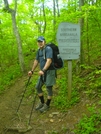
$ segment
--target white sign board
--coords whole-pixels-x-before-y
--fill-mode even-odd
[[[78,59],[80,55],[80,26],[79,24],[75,24],[64,22],[60,23],[60,24],[58,28],[57,35],[57,40],[58,44],[61,57],[65,60],[67,60]]]

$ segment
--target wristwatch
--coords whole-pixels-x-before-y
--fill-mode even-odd
[[[32,75],[33,73],[33,71],[31,70]]]
[[[44,69],[41,70],[45,73],[47,71]]]

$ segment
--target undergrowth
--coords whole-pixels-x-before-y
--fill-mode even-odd
[[[0,70],[0,94],[4,92],[4,91],[7,87],[13,85],[11,84],[15,83],[16,78],[18,78],[22,76],[23,74],[21,71],[21,69],[18,63],[18,62],[14,64],[9,66],[10,67],[6,67],[6,69],[2,70]],[[30,64],[28,64],[30,59],[32,59],[32,56],[31,55],[27,57],[25,57],[25,64],[27,70],[29,65]],[[27,72],[26,73],[27,75]]]
[[[6,87],[11,85],[11,84],[15,82],[15,79],[21,76],[22,74],[20,70],[20,67],[18,65],[15,65],[11,66],[4,71],[6,72],[0,73],[0,83],[1,81],[0,88],[0,93],[2,93],[5,89]]]
[[[101,134],[101,127],[100,129],[101,123],[101,110],[96,110],[96,107],[92,106],[93,107],[89,107],[88,109],[90,113],[90,115],[89,116],[85,115],[83,117],[80,121],[76,126],[76,129],[74,130],[75,134]]]
[[[76,129],[74,130],[75,134],[101,134],[101,127],[100,129],[101,123],[101,112],[100,108],[101,104],[100,98],[101,100],[101,79],[100,74],[101,76],[101,70],[97,70],[96,68],[94,69],[95,68],[90,68],[90,71],[89,69],[83,70],[85,71],[81,73],[77,79],[78,83],[77,86],[78,84],[78,92],[81,92],[85,94],[85,96],[87,96],[89,100],[93,101],[93,105],[89,106],[88,105],[89,114],[90,112],[89,116],[87,115],[83,115],[83,117],[78,123],[76,126]],[[80,80],[81,78],[82,80],[82,81]]]
[[[100,129],[101,121],[101,111],[99,110],[101,105],[101,70],[92,67],[88,67],[84,68],[84,70],[77,75],[75,72],[72,75],[72,85],[71,98],[69,101],[68,96],[68,88],[67,69],[65,66],[64,68],[56,72],[58,73],[57,84],[56,82],[57,87],[55,96],[53,96],[54,102],[53,100],[53,105],[59,109],[63,112],[65,112],[71,107],[77,104],[80,100],[80,93],[83,93],[86,97],[87,95],[88,99],[92,100],[97,98],[97,102],[95,102],[92,106],[88,106],[88,108],[90,115],[83,115],[82,119],[81,119],[75,127],[75,130],[73,130],[75,134],[100,134],[101,132],[101,127]],[[0,86],[0,92],[3,90],[5,85],[10,85],[12,80],[21,75],[19,67],[17,67],[14,69],[13,67],[6,70],[6,71],[8,75],[2,75],[2,77],[0,77],[0,80],[2,84]],[[25,95],[25,97],[28,97],[35,93],[35,87],[38,76],[36,71],[31,79],[30,83],[29,83],[27,91]],[[26,80],[25,85],[27,82]]]
[[[65,76],[66,77],[59,77],[61,78],[57,80],[58,90],[57,88],[58,92],[57,96],[55,96],[54,101],[54,105],[63,111],[66,111],[66,109],[71,107],[80,101],[80,93],[83,93],[87,98],[91,100],[96,100],[93,103],[93,105],[88,106],[89,116],[85,114],[78,123],[75,127],[74,131],[72,131],[76,134],[101,134],[101,127],[100,129],[101,123],[101,112],[100,108],[101,104],[101,72],[100,68],[99,70],[94,67],[87,67],[87,69],[85,69],[78,75],[77,75],[74,73],[72,77],[73,78],[72,85],[72,89],[71,98],[70,102],[68,99],[67,78],[67,77],[65,75],[65,71],[63,70],[62,69],[60,74]]]
[[[58,84],[57,94],[54,98],[54,104],[55,106],[63,111],[64,111],[68,108],[69,108],[73,105],[75,105],[78,101],[79,103],[79,96],[77,88],[75,85],[75,81],[74,79],[74,84],[72,88],[71,94],[71,98],[69,100],[68,95],[68,80],[66,74],[65,76],[66,72],[66,68],[65,68],[61,70],[60,71],[58,75],[60,75],[60,78],[57,78],[57,86]],[[72,82],[73,84],[73,81]]]

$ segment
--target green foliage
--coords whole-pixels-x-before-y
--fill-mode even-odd
[[[91,1],[86,2],[84,6],[82,6],[82,11],[79,10],[79,2],[78,0],[72,1],[69,2],[65,0],[61,1],[61,3],[59,6],[59,16],[58,13],[57,8],[55,8],[55,14],[54,16],[53,9],[53,4],[51,9],[46,3],[47,3],[45,0],[45,6],[43,11],[42,4],[43,6],[43,1],[38,0],[36,1],[29,0],[25,1],[18,1],[17,10],[16,21],[17,25],[21,38],[23,51],[25,62],[26,67],[28,70],[30,61],[34,58],[37,47],[36,43],[36,39],[38,35],[44,35],[47,41],[47,42],[52,41],[56,42],[56,34],[58,26],[60,22],[65,22],[78,23],[78,22],[80,18],[84,18],[84,23],[83,28],[82,35],[81,39],[83,40],[83,56],[85,65],[80,66],[86,70],[92,70],[93,72],[89,72],[86,76],[86,74],[82,76],[76,76],[75,72],[73,72],[73,80],[72,84],[73,84],[71,101],[68,100],[67,77],[64,75],[59,79],[57,79],[57,84],[59,88],[58,90],[58,94],[54,99],[54,105],[55,105],[59,108],[67,108],[73,105],[79,101],[79,91],[83,91],[87,96],[94,97],[96,94],[100,99],[101,97],[101,90],[100,92],[101,85],[101,81],[100,77],[97,77],[101,74],[101,70],[98,70],[93,71],[91,66],[92,65],[94,60],[99,56],[100,56],[101,40],[100,36],[101,30],[101,15],[101,9],[100,2],[95,3],[97,2],[90,3]],[[12,26],[12,22],[10,14],[6,13],[2,7],[0,7],[0,83],[0,91],[4,90],[6,85],[10,85],[14,79],[22,75],[20,71],[20,67],[18,59],[18,52],[17,48],[16,39],[13,34]],[[62,74],[66,74],[66,69],[60,71],[61,75]],[[10,7],[14,9],[14,2],[10,3]]]
[[[99,70],[94,69],[96,70],[94,70],[93,68],[93,70],[89,72],[87,76],[85,78],[85,85],[87,85],[87,86],[84,92],[90,97],[92,98],[96,96],[101,96],[101,90],[100,92],[101,86],[101,78],[99,77],[101,73],[101,71]]]
[[[65,111],[69,108],[77,104],[80,100],[80,93],[82,93],[90,99],[93,99],[97,97],[98,101],[97,102],[100,107],[101,105],[101,68],[97,69],[94,64],[98,56],[100,59],[101,51],[101,12],[101,1],[92,1],[90,0],[85,2],[84,6],[80,7],[83,9],[80,12],[79,7],[79,1],[77,0],[68,2],[67,0],[62,0],[59,6],[59,16],[58,11],[55,5],[55,16],[53,10],[53,4],[51,8],[47,5],[45,0],[45,4],[44,11],[42,7],[43,3],[44,2],[39,0],[35,1],[30,0],[18,1],[17,10],[16,21],[17,25],[21,38],[24,57],[26,68],[28,71],[30,61],[34,58],[37,47],[36,42],[37,35],[41,35],[45,36],[47,42],[52,41],[56,43],[56,34],[59,23],[64,22],[78,23],[80,18],[84,18],[82,35],[81,39],[83,42],[83,50],[82,55],[83,53],[84,64],[80,66],[83,70],[77,75],[73,69],[73,75],[71,100],[68,100],[68,86],[67,71],[66,67],[59,71],[59,78],[57,78],[57,83],[58,89],[55,89],[57,94],[54,98],[54,105],[63,111]],[[0,7],[0,94],[4,91],[6,87],[11,85],[14,81],[14,80],[22,75],[21,72],[19,63],[18,58],[18,52],[17,48],[16,39],[13,34],[12,26],[12,22],[10,14],[6,13],[2,7]],[[88,108],[90,112],[90,116],[86,115],[85,114],[76,127],[75,134],[96,134],[94,133],[101,134],[101,111],[96,109],[93,104],[93,106]],[[36,81],[36,77],[34,77],[29,84],[28,89],[24,97],[29,97],[34,92]],[[59,131],[51,130],[48,134],[57,134]],[[14,9],[14,2],[10,3],[10,7]],[[63,128],[63,132],[66,132],[66,128]],[[3,4],[1,1],[0,3],[2,6]],[[26,79],[25,85],[27,81]]]
[[[6,87],[12,85],[10,84],[14,83],[14,79],[16,79],[16,78],[21,76],[23,74],[21,74],[19,66],[10,66],[9,68],[5,69],[5,72],[1,73],[0,74],[0,83],[1,81],[0,88],[0,93],[2,93],[5,89]]]
[[[92,106],[93,107],[88,107],[90,112],[90,116],[84,115],[83,117],[77,125],[75,131],[74,129],[75,134],[93,134],[98,133],[99,134],[101,131],[100,124],[101,126],[101,111],[97,112],[97,109],[96,108]]]
[[[58,89],[57,90],[58,94],[59,95],[55,96],[54,101],[54,105],[58,107],[57,108],[61,109],[62,111],[66,111],[65,110],[73,105],[79,101],[79,96],[77,88],[75,86],[72,88],[71,99],[70,101],[68,98],[68,85],[67,80],[68,82],[67,77],[64,76],[63,78],[62,75],[61,75],[60,79],[57,79],[57,81]],[[60,74],[65,74],[66,74],[66,68],[65,68],[61,70],[60,69]]]

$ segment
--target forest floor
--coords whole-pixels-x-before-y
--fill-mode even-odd
[[[29,120],[29,115],[30,115],[33,103],[33,97],[36,97],[33,94],[28,97],[29,98],[23,99],[18,112],[17,111],[24,89],[25,81],[29,80],[28,79],[28,76],[24,76],[16,80],[15,84],[14,84],[7,89],[4,93],[0,95],[0,134],[25,134],[23,133],[30,134],[74,134],[74,132],[72,131],[75,127],[75,126],[80,120],[84,114],[88,114],[87,105],[92,105],[93,101],[89,100],[83,92],[80,97],[80,102],[70,108],[66,110],[68,111],[62,112],[60,110],[53,106],[53,104],[52,104],[54,100],[52,100],[50,110],[44,113],[41,113],[37,111],[35,111],[35,107],[38,103],[38,96],[36,99],[35,105],[33,109],[30,124],[28,124]],[[31,125],[32,129],[28,131],[28,128],[29,130]],[[57,90],[58,93],[58,89],[53,89],[56,90]]]

